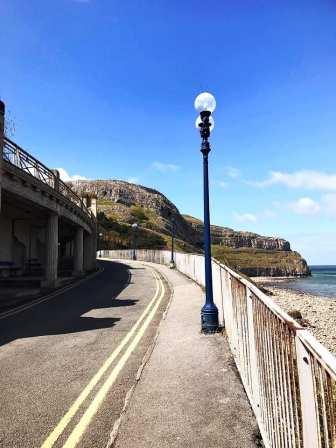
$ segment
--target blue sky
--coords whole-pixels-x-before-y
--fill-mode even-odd
[[[158,189],[176,204],[182,212],[202,217],[202,169],[198,135],[194,127],[196,115],[193,106],[194,97],[203,90],[211,91],[217,98],[210,162],[212,223],[286,238],[313,264],[336,264],[336,58],[336,3],[331,0],[269,1],[246,0],[224,1],[148,1],[68,0],[46,1],[2,0],[0,7],[2,58],[0,76],[0,91],[16,127],[13,139],[51,167],[61,167],[71,176],[78,175],[93,179],[113,178],[131,180]]]

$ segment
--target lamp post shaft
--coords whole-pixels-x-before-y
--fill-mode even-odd
[[[134,260],[138,259],[136,257],[136,231],[137,230],[133,229],[133,258],[132,256],[133,260]]]
[[[175,223],[174,216],[171,221],[171,253],[170,268],[173,269],[175,268],[174,251],[174,246],[175,228]]]
[[[204,243],[205,265],[206,294],[206,302],[213,302],[212,272],[211,265],[211,240],[210,221],[209,198],[209,190],[208,167],[208,154],[203,154],[203,170],[204,192]]]
[[[97,249],[99,254],[99,258],[103,257],[102,256],[102,233],[98,232],[100,233],[97,233]]]
[[[210,145],[207,138],[203,138],[201,151],[203,155],[203,172],[204,206],[204,251],[205,273],[205,281],[206,297],[205,303],[201,311],[202,332],[207,333],[213,333],[217,331],[219,326],[218,317],[218,310],[213,300],[212,266],[211,259],[211,242],[210,221],[209,198],[209,187],[208,164],[208,155],[210,151]]]

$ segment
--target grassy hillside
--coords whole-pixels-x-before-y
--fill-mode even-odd
[[[286,251],[268,250],[249,248],[244,248],[236,249],[215,245],[212,248],[212,254],[215,258],[239,271],[251,276],[266,275],[276,276],[293,275],[302,275],[307,269],[306,263],[298,253],[293,251]]]
[[[99,232],[103,232],[103,237],[100,243],[100,248],[107,249],[128,249],[132,247],[133,241],[132,225],[135,221],[139,225],[136,239],[138,248],[161,249],[171,249],[171,239],[170,232],[160,224],[160,217],[157,216],[154,211],[138,206],[127,207],[127,211],[123,208],[122,213],[117,213],[114,207],[113,212],[106,211],[108,205],[106,200],[102,209],[98,203],[98,210],[106,209],[103,211],[99,211],[98,216]],[[175,238],[175,250],[183,252],[196,252],[198,249],[189,243],[179,238]]]

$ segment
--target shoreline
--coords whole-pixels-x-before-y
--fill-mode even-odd
[[[290,280],[290,278],[270,278],[261,277],[252,279],[256,284],[264,289],[266,293],[269,292],[272,300],[315,336],[317,340],[321,343],[334,355],[336,355],[336,301],[335,297],[319,296],[298,290],[281,287],[281,283]]]

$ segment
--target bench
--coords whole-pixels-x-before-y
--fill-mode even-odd
[[[0,261],[0,278],[7,278],[11,276],[14,276],[19,275],[17,274],[23,270],[19,267],[14,265],[14,263],[10,261]]]

